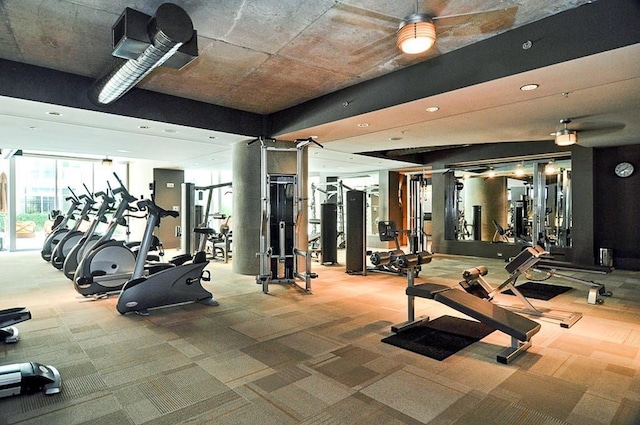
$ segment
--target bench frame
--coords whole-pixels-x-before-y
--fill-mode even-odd
[[[449,286],[436,283],[427,283],[415,286],[413,268],[409,268],[407,273],[408,281],[406,292],[408,299],[408,321],[390,327],[393,333],[399,333],[407,330],[429,321],[430,317],[415,318],[415,297],[430,299],[440,302],[498,330],[509,335],[511,339],[511,345],[497,354],[496,361],[502,364],[506,364],[527,350],[531,345],[531,339],[540,329],[540,324],[531,320],[467,293]],[[510,319],[509,324],[493,319],[497,315]],[[521,327],[519,329],[511,325],[515,322]],[[480,308],[471,308],[472,305]]]

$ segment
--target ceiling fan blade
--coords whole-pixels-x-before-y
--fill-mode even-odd
[[[442,15],[448,6],[451,0],[424,0],[420,3],[418,12],[423,12],[428,14],[431,16],[438,16]]]
[[[582,134],[591,134],[598,133],[599,135],[612,133],[624,129],[626,126],[626,124],[618,122],[584,122],[582,123],[574,123],[572,126],[574,130]]]
[[[487,11],[437,17],[433,18],[435,22],[439,35],[443,37],[448,36],[470,36],[482,34],[486,34],[508,29],[513,26],[518,8],[516,5],[511,7]]]

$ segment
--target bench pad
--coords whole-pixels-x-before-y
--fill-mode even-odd
[[[436,292],[433,299],[467,315],[479,321],[505,333],[521,341],[529,341],[541,328],[540,324],[516,313],[510,311],[462,291],[453,289],[446,291]]]
[[[411,296],[416,296],[421,298],[434,299],[435,295],[440,292],[445,291],[451,290],[452,287],[445,285],[433,283],[425,283],[417,285],[413,286],[406,287],[406,295]]]

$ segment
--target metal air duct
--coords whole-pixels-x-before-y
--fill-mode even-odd
[[[105,105],[116,101],[156,68],[163,65],[179,70],[197,57],[197,33],[189,16],[181,7],[170,3],[165,3],[158,7],[156,13],[153,17],[127,7],[112,28],[114,55],[117,59],[107,73],[93,84],[89,91],[89,100],[98,105]]]

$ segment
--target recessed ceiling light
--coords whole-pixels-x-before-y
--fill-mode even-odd
[[[397,141],[402,140],[402,137],[392,137],[388,139],[391,141]]]
[[[173,134],[177,133],[178,131],[174,129],[163,129],[162,131],[166,133]]]
[[[370,125],[369,123],[363,122],[364,123],[359,123],[358,122],[357,127],[364,128],[369,127]]]
[[[46,113],[49,115],[54,116],[62,116],[62,113],[54,111],[50,111]]]
[[[129,153],[130,151],[122,149],[118,149],[117,152],[122,153]]]
[[[536,89],[540,86],[539,85],[534,83],[529,83],[531,84],[526,84],[520,87],[520,90],[523,91],[531,91]]]
[[[31,126],[26,128],[29,128],[27,129],[33,131],[38,130],[38,128],[34,126]]]
[[[141,125],[137,128],[145,130],[147,129],[150,129],[150,127],[146,125]]]
[[[215,136],[209,136],[209,139],[214,140],[218,138]]]
[[[430,106],[432,107],[427,107],[426,110],[428,112],[437,112],[440,108],[437,106]]]

